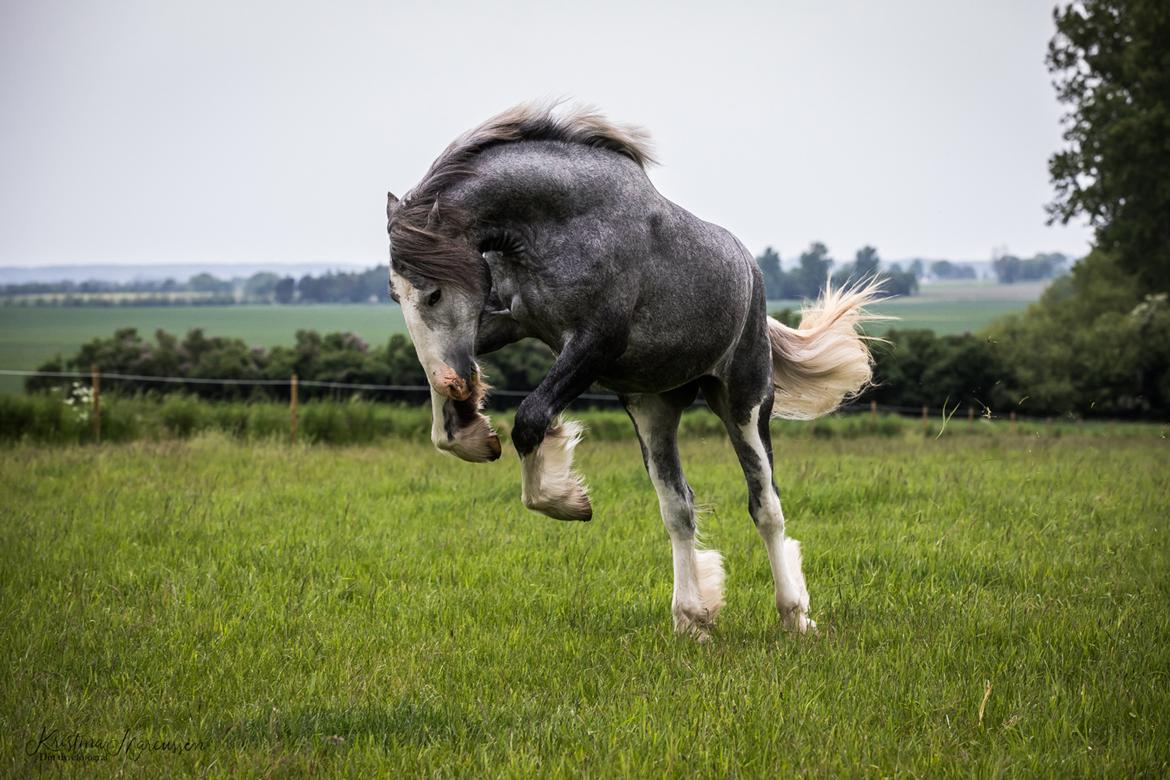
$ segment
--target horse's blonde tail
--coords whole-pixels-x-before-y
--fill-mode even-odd
[[[769,316],[768,323],[773,365],[773,381],[776,391],[773,415],[789,419],[812,419],[832,412],[846,399],[854,397],[867,387],[872,379],[872,358],[866,343],[867,338],[856,329],[863,322],[885,318],[867,313],[864,308],[879,296],[881,284],[877,279],[836,290],[828,285],[819,301],[803,306],[800,326],[794,329]]]

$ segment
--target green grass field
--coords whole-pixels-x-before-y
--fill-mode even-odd
[[[0,649],[7,678],[0,695],[0,758],[5,776],[24,777],[51,767],[76,776],[719,777],[832,776],[1165,776],[1170,769],[1170,540],[1170,472],[1165,438],[973,437],[777,441],[778,469],[791,534],[802,540],[818,636],[793,638],[778,631],[766,559],[746,513],[743,478],[725,439],[687,438],[682,451],[699,502],[708,543],[727,556],[729,601],[709,646],[673,636],[670,626],[670,551],[634,441],[584,441],[577,462],[592,486],[596,515],[592,524],[562,524],[526,512],[518,501],[518,466],[510,451],[496,464],[474,466],[437,455],[426,443],[401,441],[358,447],[239,444],[214,433],[185,441],[93,446],[0,447],[4,516],[0,531]],[[80,746],[94,761],[52,763],[45,742]],[[193,743],[190,750],[147,750],[159,740]],[[129,733],[132,755],[110,755]]]
[[[406,331],[399,307],[392,305],[356,304],[348,305],[278,306],[68,307],[30,307],[0,306],[0,369],[34,369],[57,354],[72,355],[82,343],[96,337],[109,337],[118,327],[135,327],[147,335],[160,328],[181,334],[194,327],[204,327],[209,334],[239,337],[252,344],[268,347],[292,343],[297,329],[312,329],[322,332],[353,331],[370,343],[380,343],[392,333]],[[1001,315],[1022,310],[1042,290],[1042,285],[998,285],[969,283],[928,285],[918,297],[893,300],[875,307],[877,313],[897,316],[899,320],[880,324],[873,330],[881,332],[890,327],[932,329],[942,334],[979,330]],[[24,383],[20,377],[0,377],[0,393],[20,392]],[[774,301],[769,304],[770,311],[785,307],[799,309],[800,301]]]

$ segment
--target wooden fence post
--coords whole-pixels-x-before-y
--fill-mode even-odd
[[[92,398],[91,421],[93,434],[95,443],[100,443],[101,437],[101,413],[100,390],[100,372],[96,364],[91,364]]]
[[[923,426],[924,430],[929,431],[929,413],[928,406],[924,404],[922,407],[922,416]]]
[[[1017,422],[1016,413],[1013,409],[1010,414],[1010,429],[1013,434],[1017,432]]]
[[[876,400],[871,400],[870,405],[870,411],[872,420],[876,421],[877,415],[877,404]]]
[[[969,428],[972,429],[974,428],[975,416],[975,411],[973,407],[968,407],[968,418]]]
[[[298,377],[294,372],[291,377],[290,386],[290,421],[291,441],[294,445],[297,441],[298,403]]]

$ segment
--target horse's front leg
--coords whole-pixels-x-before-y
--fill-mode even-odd
[[[572,451],[580,440],[582,428],[578,422],[557,419],[571,401],[587,390],[598,376],[602,365],[612,354],[606,340],[575,336],[566,345],[543,381],[521,404],[517,412],[511,438],[522,460],[522,498],[526,507],[559,520],[591,520],[592,508],[583,481],[572,469]]]
[[[469,462],[495,461],[501,454],[499,438],[492,427],[490,419],[482,413],[483,403],[490,388],[476,369],[476,380],[471,383],[471,393],[468,398],[457,401],[440,394],[432,387],[430,393],[432,405],[432,441],[439,450],[451,453]],[[477,355],[495,351],[526,336],[525,330],[504,311],[485,308],[479,316],[475,349]]]
[[[472,395],[463,401],[456,401],[441,395],[432,388],[430,392],[432,407],[432,422],[431,439],[435,447],[441,451],[450,453],[468,462],[483,462],[497,460],[501,453],[500,441],[488,418],[480,412],[488,387],[480,380],[474,383]]]

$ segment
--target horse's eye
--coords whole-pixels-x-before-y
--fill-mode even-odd
[[[433,306],[437,304],[441,297],[441,289],[437,289],[428,296],[427,302],[429,306]]]

